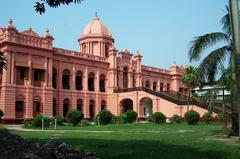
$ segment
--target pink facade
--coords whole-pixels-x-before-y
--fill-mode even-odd
[[[93,118],[101,109],[107,109],[116,115],[118,115],[129,109],[137,110],[139,118],[144,118],[157,111],[163,112],[166,116],[170,117],[174,114],[178,114],[182,116],[187,110],[186,103],[180,101],[181,94],[186,94],[188,90],[185,85],[181,82],[181,77],[184,72],[184,67],[178,66],[174,63],[169,69],[163,69],[147,66],[141,63],[142,55],[138,52],[133,54],[126,50],[117,51],[114,46],[114,40],[111,34],[105,25],[95,16],[91,22],[85,27],[78,40],[80,47],[79,52],[52,47],[53,36],[46,30],[43,36],[38,36],[31,28],[20,33],[13,25],[11,20],[5,28],[0,28],[0,50],[6,54],[8,66],[1,76],[1,85],[0,108],[5,112],[4,121],[12,121],[25,118],[32,118],[40,113],[51,116],[59,114],[64,116],[69,109],[76,108],[82,111],[86,118]],[[207,111],[197,106],[191,106],[191,109],[195,109],[199,111],[201,115]]]

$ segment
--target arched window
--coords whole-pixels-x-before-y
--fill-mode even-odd
[[[125,67],[123,69],[123,88],[128,88],[128,69],[129,68]]]
[[[83,47],[82,50],[83,53],[87,53],[87,47],[85,43],[81,46]]]
[[[105,57],[109,57],[109,52],[108,54],[109,49],[108,45],[105,45]]]
[[[150,82],[148,80],[145,82],[145,86],[146,88],[150,88]]]
[[[157,90],[157,82],[154,81],[153,84],[153,90]]]
[[[89,112],[90,118],[93,118],[95,115],[95,101],[94,100],[90,100],[89,105]]]
[[[79,70],[76,74],[75,85],[77,90],[82,90],[82,72],[80,71]]]
[[[57,113],[57,107],[56,109],[57,105],[57,102],[55,98],[53,98],[52,109],[53,115],[54,117]]]
[[[52,84],[53,88],[55,88],[56,90],[57,86],[57,71],[54,67],[52,70]]]
[[[101,110],[105,110],[106,108],[106,103],[103,99],[101,102]]]
[[[63,104],[63,116],[65,117],[69,109],[69,103],[70,105],[69,99],[64,99]]]
[[[82,107],[83,103],[81,99],[78,99],[77,102],[77,109],[82,112],[83,112],[83,105]]]
[[[69,81],[70,75],[70,71],[66,69],[63,71],[62,80],[62,85],[63,89],[69,89],[70,87]]]
[[[100,76],[99,84],[100,88],[100,92],[105,92],[105,76],[106,75],[102,74]]]
[[[94,74],[92,71],[90,74],[89,72],[88,79],[88,90],[90,91],[94,91]]]
[[[167,90],[170,90],[170,84],[167,84]]]
[[[163,83],[160,83],[160,91],[163,91],[164,85]]]

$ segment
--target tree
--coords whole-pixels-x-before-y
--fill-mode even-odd
[[[190,62],[195,60],[196,61],[200,60],[200,59],[207,49],[210,49],[217,45],[217,46],[222,45],[222,46],[216,49],[211,50],[208,54],[201,62],[198,68],[197,74],[198,74],[206,79],[210,84],[214,82],[219,74],[219,69],[220,71],[221,64],[226,62],[226,59],[228,59],[228,65],[231,69],[231,73],[234,73],[235,71],[234,57],[233,55],[231,30],[230,25],[229,13],[229,9],[230,8],[226,7],[227,13],[221,20],[223,32],[216,32],[210,33],[197,37],[192,41],[191,40],[190,45],[189,54],[188,52]],[[232,82],[231,87],[231,95],[232,101],[231,99],[232,111],[232,135],[238,135],[238,114],[236,102],[236,86],[233,84],[236,82]],[[234,80],[231,76],[231,80],[234,81]]]
[[[49,7],[53,8],[56,8],[62,5],[68,5],[73,3],[78,4],[76,3],[80,3],[84,0],[39,0],[41,1],[37,1],[35,6],[34,7],[36,12],[38,12],[40,14],[45,13],[46,9],[45,8],[46,3]]]
[[[190,89],[188,93],[188,100],[187,109],[189,112],[189,102],[191,94],[191,89],[195,88],[195,87],[200,85],[201,81],[197,74],[197,68],[196,68],[192,66],[188,66],[186,69],[186,71],[184,75],[182,77],[182,82]]]
[[[224,116],[223,121],[224,121],[223,124],[223,136],[226,137],[227,137],[227,118],[226,114],[225,95],[225,90],[228,90],[228,92],[231,88],[232,83],[231,76],[231,71],[230,67],[226,69],[222,64],[221,71],[221,76],[218,81],[218,85],[222,88],[222,112]]]
[[[72,109],[68,111],[66,115],[66,119],[71,123],[74,125],[72,126],[76,126],[84,117],[84,114],[80,111],[76,109]]]

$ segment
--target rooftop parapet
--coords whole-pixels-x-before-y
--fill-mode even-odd
[[[82,58],[98,61],[107,62],[107,58],[105,57],[98,56],[94,55],[90,55],[86,53],[83,53],[75,51],[68,50],[60,48],[54,48],[54,52],[60,54],[69,56]]]
[[[158,73],[169,74],[170,74],[170,70],[160,69],[161,68],[152,67],[144,65],[143,64],[141,68],[143,69],[141,70],[153,71]]]
[[[46,49],[52,49],[52,41],[55,39],[49,34],[49,30],[48,29],[46,30],[44,35],[41,37],[35,32],[30,28],[21,32],[18,31],[14,26],[12,21],[11,19],[8,23],[6,28],[0,28],[0,43],[7,42],[24,45],[41,48]]]

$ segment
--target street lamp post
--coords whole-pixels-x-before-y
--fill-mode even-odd
[[[234,61],[235,63],[236,72],[235,76],[234,74],[236,83],[237,89],[237,96],[238,116],[240,115],[240,97],[239,99],[240,93],[240,32],[239,13],[239,9],[238,0],[229,0],[230,14],[230,18],[232,34],[233,44],[233,54],[235,61]],[[239,140],[240,138],[240,125],[239,127]],[[239,126],[240,124],[240,116],[239,118]]]

